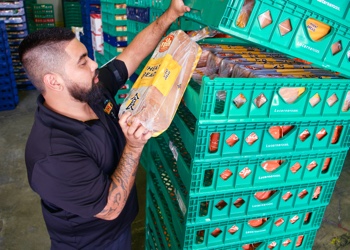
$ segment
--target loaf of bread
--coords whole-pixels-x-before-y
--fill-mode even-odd
[[[136,81],[130,92],[122,104],[120,110],[119,115],[127,111],[131,112],[133,118],[138,118],[144,127],[153,132],[153,136],[157,136],[166,130],[170,124],[174,116],[186,88],[194,70],[199,60],[202,51],[199,45],[189,37],[186,33],[181,30],[173,31],[161,41],[156,48],[151,58]]]

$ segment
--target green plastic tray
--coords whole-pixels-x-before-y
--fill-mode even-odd
[[[237,26],[236,22],[244,1],[222,0],[211,1],[209,4],[194,0],[184,2],[193,8],[190,13],[186,13],[185,16],[197,22],[214,27],[225,33],[242,38],[266,47],[282,52],[286,54],[305,59],[321,67],[340,72],[349,77],[350,75],[350,62],[348,53],[349,49],[350,35],[349,25],[345,25],[337,19],[333,20],[327,15],[323,16],[313,10],[317,8],[310,9],[302,4],[297,4],[292,1],[286,0],[256,0],[247,25],[243,28]],[[316,42],[311,39],[307,31],[305,22],[309,18],[314,18],[332,27],[328,35]],[[272,20],[271,24],[261,29],[259,22],[259,16],[267,11],[270,11]],[[282,35],[279,30],[279,24],[287,20],[289,19],[292,29],[289,33]],[[342,50],[334,55],[332,53],[332,45],[340,41]],[[213,8],[215,5],[215,11],[216,15],[211,15],[210,12]]]
[[[189,193],[186,189],[178,176],[169,172],[166,168],[166,164],[159,154],[153,153],[154,155],[147,157],[147,169],[155,173],[152,175],[159,183],[162,179],[165,186],[169,191],[174,203],[179,204],[173,212],[180,215],[187,216],[186,219],[189,223],[203,223],[209,220],[218,220],[244,218],[251,216],[259,215],[268,211],[281,212],[292,211],[296,209],[304,209],[312,207],[325,206],[329,203],[336,181],[336,179],[318,182],[297,184],[275,185],[271,183],[259,188],[254,188],[214,191],[210,193]],[[257,200],[253,195],[257,192],[262,192],[268,190],[275,190],[276,192],[268,199],[264,201]],[[322,186],[321,195],[315,200],[312,196],[317,186]],[[240,207],[235,207],[234,202],[241,197],[246,202]],[[302,199],[297,196],[303,190],[307,190],[308,195]],[[283,197],[288,191],[292,194],[291,198],[285,201]],[[216,206],[223,201],[226,203],[225,209]]]
[[[284,122],[280,121],[276,122],[224,123],[215,122],[203,124],[198,123],[196,119],[188,109],[181,103],[173,121],[179,130],[186,148],[194,160],[198,160],[221,159],[227,157],[237,157],[273,153],[280,153],[281,151],[290,152],[299,152],[315,150],[322,150],[348,148],[350,141],[349,128],[350,120],[302,121],[288,121]],[[276,126],[288,126],[286,125],[294,126],[290,132],[280,139],[275,139],[269,132],[270,128]],[[216,151],[209,151],[210,140],[213,133],[219,133],[218,146]],[[332,137],[337,126],[343,126],[337,141],[332,144]],[[225,142],[231,135],[236,135],[239,140],[232,146]],[[258,138],[253,144],[247,144],[246,139],[255,133]],[[327,133],[320,141],[317,137],[317,134],[324,129]],[[302,133],[309,133],[309,136],[304,140],[299,139]]]
[[[281,152],[278,154],[260,155],[248,157],[242,157],[238,159],[213,160],[193,161],[185,148],[180,135],[175,126],[171,125],[168,131],[157,137],[150,140],[149,152],[144,153],[150,155],[151,153],[158,154],[162,161],[166,170],[169,170],[176,175],[172,181],[179,183],[180,187],[185,186],[186,190],[192,195],[209,194],[216,192],[232,192],[238,190],[246,190],[254,188],[261,188],[272,185],[275,187],[287,185],[292,185],[309,183],[311,181],[321,181],[336,180],[339,176],[343,167],[348,150],[346,149],[322,151],[324,150],[298,153],[293,153]],[[263,162],[271,160],[282,160],[283,162],[279,168],[271,172],[265,171],[262,166]],[[240,177],[240,172],[249,167],[250,173],[246,178]],[[327,158],[331,158],[327,171],[321,171]],[[297,163],[301,165],[300,169],[294,172],[290,168]],[[314,163],[318,165],[310,170],[306,167]],[[222,177],[227,173],[229,177]]]
[[[103,16],[103,13],[107,13],[117,15],[126,15],[126,8],[124,9],[120,8],[116,8],[115,5],[117,3],[106,2],[108,3],[102,3],[101,6],[101,11]]]
[[[149,214],[153,213],[148,209],[147,211],[146,209],[146,218],[145,233],[146,231],[145,249],[150,250],[162,250],[166,248],[162,242],[162,238],[161,238],[163,234],[161,234],[156,226],[152,221],[154,216]]]
[[[241,243],[242,245],[254,237],[254,241],[269,239],[272,237],[295,233],[302,233],[311,230],[317,230],[321,223],[326,206],[321,207],[309,208],[303,210],[299,209],[282,213],[277,212],[263,213],[245,218],[230,218],[222,215],[221,220],[216,220],[212,218],[205,220],[201,223],[192,223],[187,219],[195,215],[189,210],[187,216],[181,216],[176,198],[176,191],[172,190],[167,177],[163,173],[155,174],[150,173],[151,179],[148,182],[150,191],[155,198],[154,204],[160,207],[161,212],[166,208],[171,213],[161,213],[162,215],[167,214],[169,220],[174,226],[177,237],[183,243],[185,247],[189,245],[193,247],[194,245],[211,246],[219,246],[223,244],[227,245]],[[247,223],[251,220],[258,219],[263,217],[268,219],[262,226],[256,228],[252,227]],[[221,200],[217,207],[221,210],[225,210],[225,201]],[[311,213],[310,220],[306,224],[304,221],[305,215],[310,212]],[[229,233],[230,227],[237,226],[238,230],[234,233]],[[275,222],[280,219],[283,219],[284,223],[276,227]],[[207,210],[202,208],[202,214],[211,213],[210,206]],[[296,215],[299,219],[294,224],[289,221]],[[160,179],[165,181],[164,185],[158,183]],[[215,236],[211,234],[217,231],[221,232]],[[202,239],[195,237],[200,234]],[[197,218],[202,215],[197,213]]]
[[[126,97],[126,96],[130,91],[130,90],[132,87],[134,83],[132,81],[128,80],[124,86],[126,87],[123,89],[118,90],[117,95],[116,93],[115,99],[117,103],[117,104],[121,104],[124,100]]]
[[[179,249],[180,243],[176,235],[174,226],[172,222],[167,219],[171,217],[171,213],[168,207],[162,205],[162,204],[158,203],[155,195],[150,188],[148,184],[146,195],[146,200],[147,206],[146,211],[149,210],[153,216],[152,221],[154,226],[158,228],[158,229],[162,234],[162,242],[166,249]],[[151,181],[149,173],[147,175],[147,182]]]
[[[276,121],[311,120],[350,119],[350,111],[342,111],[343,106],[350,88],[350,79],[282,79],[260,78],[211,78],[204,76],[201,85],[191,81],[184,95],[184,99],[188,108],[201,123],[208,122],[249,122]],[[296,87],[301,87],[305,88],[305,92],[293,103],[287,103],[279,93],[281,88],[293,88]],[[265,96],[267,101],[259,109],[254,103],[255,99],[262,94]],[[237,107],[234,101],[240,94],[244,95],[246,101],[242,106]],[[314,107],[310,103],[310,99],[318,93],[320,100]],[[337,101],[331,106],[328,103],[328,99],[334,95],[337,97]],[[226,98],[217,98],[221,93],[225,93]]]

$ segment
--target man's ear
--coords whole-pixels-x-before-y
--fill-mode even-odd
[[[43,78],[43,81],[46,89],[50,89],[56,91],[61,91],[64,89],[63,82],[61,78],[58,74],[52,73],[47,73],[49,74],[45,74]]]

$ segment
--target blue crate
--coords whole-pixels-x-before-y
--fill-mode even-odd
[[[17,16],[21,16],[25,15],[25,13],[24,8],[20,8],[16,9],[9,9],[1,10],[0,12],[0,16],[12,16],[10,17]]]
[[[12,63],[9,68],[5,69],[4,68],[0,70],[0,79],[6,78],[7,79],[13,79],[12,74],[13,76],[13,72],[14,74],[12,67]]]
[[[8,36],[9,39],[15,38],[13,39],[19,38],[23,38],[27,36],[28,35],[28,31],[26,30],[18,30],[14,31],[9,31],[7,32]]]
[[[114,47],[125,47],[129,44],[128,43],[127,41],[118,41],[118,37],[116,37],[112,36],[107,33],[103,32],[104,43],[105,42],[106,42]]]
[[[0,2],[0,9],[16,9],[21,8],[25,5],[23,5],[23,1],[22,0],[18,0],[13,2],[9,1],[5,2]]]
[[[127,9],[127,18],[128,20],[132,20],[144,23],[149,23],[150,21],[150,9],[149,7],[145,8],[139,7],[132,7],[128,6]]]
[[[97,5],[101,3],[101,1],[99,0],[80,0],[80,3],[83,4],[93,4]]]
[[[12,46],[19,46],[23,39],[24,38],[9,38],[8,41],[9,45]]]
[[[17,86],[17,88],[20,90],[34,90],[36,89],[32,83],[31,84],[30,80],[26,79],[18,79],[16,80]]]
[[[82,1],[81,3],[81,7],[82,15],[85,15],[90,16],[90,14],[100,14],[101,10],[100,9],[100,3],[92,3],[92,1]]]
[[[26,18],[25,15],[21,15],[23,16],[0,16],[0,20],[4,21],[7,24],[13,24],[26,22]]]
[[[1,47],[0,50],[0,60],[3,62],[8,62],[10,60],[11,56],[11,52],[9,47],[5,45],[7,47]]]
[[[18,97],[18,93],[17,89],[11,86],[4,86],[0,87],[0,111],[14,109],[18,103],[19,99]]]
[[[8,77],[1,77],[0,80],[0,88],[7,87],[11,86],[10,87],[14,88],[16,87],[16,83],[13,73],[10,73]]]
[[[27,30],[27,25],[26,23],[22,23],[12,24],[10,23],[6,25],[6,29],[9,31],[22,31]]]

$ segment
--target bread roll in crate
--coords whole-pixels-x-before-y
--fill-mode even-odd
[[[281,52],[296,57],[304,58],[321,67],[340,72],[350,78],[350,65],[349,54],[350,31],[349,20],[350,18],[348,1],[324,1],[310,0],[306,1],[296,0],[250,0],[240,1],[216,0],[209,3],[201,1],[194,0],[187,3],[191,8],[191,12],[185,14],[186,17],[196,22],[210,26],[227,34],[241,38]],[[215,15],[211,15],[212,9],[215,9]],[[316,7],[314,6],[317,1]]]
[[[202,44],[203,52],[198,65],[194,72],[188,87],[184,95],[185,104],[200,123],[211,122],[243,122],[280,120],[284,121],[309,120],[350,119],[349,107],[350,99],[350,80],[334,72],[318,68],[308,62],[273,51],[251,46]]]

